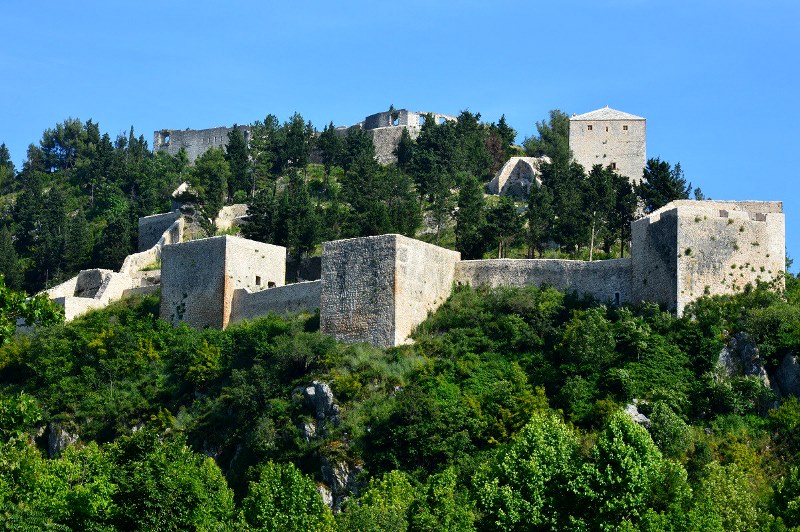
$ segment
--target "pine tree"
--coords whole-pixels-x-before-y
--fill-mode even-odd
[[[344,141],[341,136],[337,133],[332,121],[324,129],[317,140],[317,146],[320,152],[324,168],[326,180],[330,175],[333,165],[337,164],[341,159],[344,148]]]
[[[15,174],[15,170],[13,162],[11,160],[9,151],[4,143],[0,145],[0,192],[7,190],[12,185]]]
[[[402,131],[395,153],[397,158],[397,163],[398,167],[404,170],[408,169],[413,157],[415,143],[407,129],[405,127]]]
[[[198,192],[206,214],[212,221],[217,215],[224,204],[228,189],[227,183],[230,177],[230,168],[221,149],[210,149],[196,160],[192,173],[192,184]]]
[[[475,176],[467,174],[463,177],[458,195],[458,209],[455,216],[456,220],[456,249],[461,252],[463,259],[479,259],[483,257],[486,239],[484,234],[486,227],[484,208],[484,197],[480,183]]]
[[[250,165],[247,143],[241,130],[235,123],[228,135],[228,141],[225,156],[230,168],[230,177],[228,181],[228,185],[227,196],[232,197],[236,191],[242,191],[247,192],[251,190],[249,173]]]
[[[93,246],[93,240],[91,230],[84,214],[83,210],[79,210],[75,217],[70,220],[68,224],[64,247],[64,258],[66,270],[73,273],[82,269],[88,265],[91,258],[91,253]]]
[[[649,213],[655,211],[673,200],[682,199],[688,199],[692,188],[691,183],[687,183],[679,162],[673,167],[666,161],[662,161],[658,158],[652,158],[647,161],[643,174],[643,178],[637,190],[644,203],[645,211]]]
[[[276,240],[281,239],[288,249],[289,254],[296,258],[300,258],[312,251],[319,242],[319,221],[306,184],[303,175],[298,171],[294,171],[288,185],[282,195],[279,212],[280,223],[276,230]]]
[[[544,184],[537,186],[535,184],[531,187],[528,202],[527,218],[528,224],[527,237],[528,245],[528,254],[529,258],[533,258],[534,250],[541,258],[548,243],[553,237],[553,228],[555,220],[555,212],[553,208],[553,195],[549,187]]]
[[[508,249],[520,235],[523,225],[522,217],[519,214],[512,198],[508,196],[502,196],[498,204],[489,210],[487,214],[487,224],[489,231],[498,247],[498,258],[503,258],[507,256]]]
[[[6,286],[11,289],[16,290],[21,289],[22,277],[19,267],[18,257],[12,241],[11,233],[4,224],[0,228],[0,274],[4,277]]]
[[[100,267],[117,270],[122,264],[126,256],[133,252],[132,235],[132,225],[127,211],[113,213],[109,218],[107,224],[102,232],[96,248],[97,258],[97,262]]]
[[[274,232],[276,204],[272,189],[262,189],[257,192],[254,198],[252,198],[248,206],[248,215],[246,223],[242,225],[242,233],[246,238],[268,243],[275,243],[275,230]]]

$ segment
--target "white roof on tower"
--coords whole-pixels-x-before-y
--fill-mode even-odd
[[[573,115],[569,120],[645,120],[645,118],[631,114],[616,110],[607,106],[604,108],[578,115]]]

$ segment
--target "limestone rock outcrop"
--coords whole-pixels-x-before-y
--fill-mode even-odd
[[[68,447],[76,443],[79,438],[78,434],[69,432],[62,424],[56,422],[52,422],[48,425],[47,432],[47,443],[48,455],[50,458],[54,458],[61,452]]]
[[[739,376],[756,377],[761,380],[765,387],[771,387],[771,383],[757,346],[746,333],[737,333],[731,338],[726,346],[721,350],[717,364],[717,375],[723,377],[735,377]]]

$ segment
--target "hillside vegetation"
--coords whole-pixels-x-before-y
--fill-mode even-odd
[[[744,333],[758,344],[767,371],[800,347],[800,292],[796,278],[789,277],[786,298],[763,289],[697,301],[680,319],[653,306],[610,308],[546,288],[483,290],[462,287],[416,331],[414,345],[382,350],[363,345],[343,345],[319,333],[317,316],[267,317],[220,331],[173,327],[158,318],[157,298],[124,301],[66,324],[40,328],[34,336],[20,336],[0,347],[0,511],[11,528],[148,529],[526,530],[536,529],[781,530],[800,525],[799,401],[793,397],[779,399],[758,377],[726,376],[715,367],[721,350],[734,335]],[[646,430],[621,408],[634,401],[651,422]],[[334,516],[315,488],[325,482],[338,513]],[[53,435],[78,441],[61,451]],[[316,386],[318,397],[309,399],[306,388]]]

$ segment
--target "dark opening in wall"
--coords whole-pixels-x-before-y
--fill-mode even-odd
[[[261,284],[261,277],[259,276],[255,276],[255,284],[258,286],[262,285]]]
[[[617,170],[617,164],[616,162],[612,162],[610,165],[611,169],[613,170]]]
[[[268,288],[274,288],[276,285],[276,283],[272,281],[269,281],[267,285]]]
[[[628,130],[628,126],[627,125],[623,125],[623,131],[627,131]]]
[[[392,115],[391,118],[391,125],[394,126],[398,126],[400,122],[399,119],[399,115]]]
[[[621,305],[620,304],[620,294],[619,292],[615,292],[614,299],[614,304],[617,306]]]
[[[592,125],[588,125],[587,128],[588,131],[592,131],[593,128]]]
[[[440,124],[440,125],[445,123],[446,121],[447,120],[443,117],[439,117],[437,120],[437,123]]]
[[[171,138],[169,134],[165,134],[163,138],[163,144],[165,145],[169,145],[170,141],[170,137]]]

